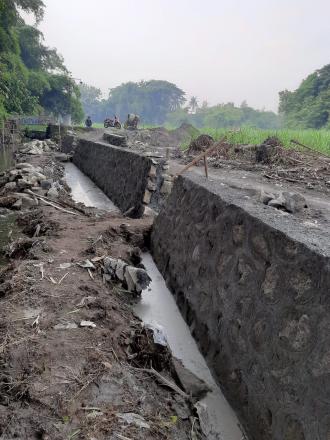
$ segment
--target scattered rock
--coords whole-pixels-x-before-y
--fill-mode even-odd
[[[41,188],[44,190],[49,190],[52,186],[52,180],[42,180],[41,183]]]
[[[116,416],[120,419],[124,421],[128,424],[131,425],[131,424],[136,426],[140,428],[149,429],[150,429],[150,425],[147,423],[143,417],[137,414],[133,413],[116,413]]]
[[[16,183],[18,189],[21,190],[27,189],[32,187],[33,186],[32,183],[24,179],[18,179]]]
[[[143,202],[143,203],[148,204],[150,203],[151,199],[151,192],[148,190],[146,190],[144,195]]]
[[[5,190],[9,191],[13,191],[16,190],[16,182],[7,182],[9,183],[5,184]]]
[[[263,204],[267,205],[271,200],[275,198],[275,195],[267,192],[263,189],[262,188],[260,194],[259,199]]]
[[[12,205],[12,209],[19,210],[21,210],[22,206],[23,203],[21,198],[20,198]]]
[[[161,190],[160,189],[161,194],[168,195],[171,193],[173,185],[172,182],[165,180],[164,181],[162,185]]]
[[[140,295],[142,291],[147,288],[150,283],[151,279],[147,273],[144,269],[134,267],[127,264],[122,260],[118,259],[114,259],[110,257],[106,257],[104,260],[104,268],[105,274],[110,276],[112,279],[116,279],[120,280],[130,293],[131,292]]]
[[[201,379],[199,378],[193,373],[189,370],[183,365],[182,361],[174,357],[173,359],[173,363],[175,371],[182,386],[188,395],[190,395],[197,400],[203,399],[208,392],[212,391],[210,387]]]
[[[300,211],[304,208],[307,207],[306,203],[306,199],[298,193],[288,192],[282,192],[275,198],[269,201],[267,205],[274,207],[278,209],[283,209],[290,213],[296,213]]]
[[[96,328],[96,324],[90,321],[81,321],[80,323],[80,327]]]
[[[58,324],[54,326],[54,329],[57,330],[62,330],[77,329],[78,327],[78,325],[74,323],[69,323],[65,324]]]
[[[59,195],[59,194],[56,188],[54,187],[52,187],[48,190],[47,195],[48,197],[52,199],[57,199]]]

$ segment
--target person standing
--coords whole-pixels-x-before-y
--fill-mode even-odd
[[[85,122],[85,124],[87,128],[91,128],[93,124],[90,116],[88,116]]]

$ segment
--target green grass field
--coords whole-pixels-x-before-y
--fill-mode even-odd
[[[229,129],[216,129],[208,128],[200,129],[200,132],[210,135],[217,140],[221,139],[226,133],[229,141],[238,144],[261,144],[267,137],[274,136],[278,137],[285,147],[290,148],[299,148],[291,143],[291,140],[295,140],[305,145],[323,153],[330,155],[330,130],[290,130],[286,129],[274,130],[263,130],[254,128],[244,127],[235,132],[230,133]]]

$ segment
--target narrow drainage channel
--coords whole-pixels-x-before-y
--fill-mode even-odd
[[[180,359],[185,367],[208,385],[212,391],[207,394],[205,398],[198,402],[196,406],[202,428],[208,440],[242,440],[246,438],[237,417],[214,380],[204,358],[200,352],[194,339],[178,308],[173,296],[167,288],[164,280],[152,258],[151,254],[144,253],[141,260],[152,280],[149,289],[143,292],[141,300],[135,307],[135,313],[142,321],[153,326],[161,327],[165,334],[171,351],[176,358]],[[65,164],[65,178],[72,191],[72,196],[75,201],[79,202],[108,211],[118,210],[108,197],[86,176],[73,164]]]

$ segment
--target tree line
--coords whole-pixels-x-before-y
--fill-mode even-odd
[[[125,119],[127,112],[138,113],[145,124],[162,124],[167,123],[172,126],[177,126],[184,122],[190,123],[199,128],[205,127],[220,128],[246,126],[251,126],[263,129],[277,129],[283,127],[297,129],[305,129],[309,128],[318,129],[323,128],[330,129],[330,65],[326,65],[304,79],[298,89],[292,92],[287,90],[280,92],[279,115],[272,111],[258,110],[253,108],[244,101],[240,106],[236,106],[232,103],[226,103],[210,106],[205,100],[200,106],[197,97],[193,96],[187,103],[185,92],[173,84],[166,81],[143,81],[139,83],[128,82],[110,90],[109,96],[103,100],[101,91],[95,87],[84,84],[80,88],[83,106],[86,114],[90,114],[93,120],[100,122],[106,118],[115,114]]]
[[[63,58],[53,49],[46,47],[43,43],[43,36],[36,26],[27,25],[22,18],[21,11],[33,14],[37,24],[42,19],[44,11],[44,3],[40,0],[0,0],[0,118],[10,115],[35,115],[44,114],[57,116],[71,115],[74,121],[81,121],[84,115],[80,100],[79,88],[71,77],[64,64]]]
[[[330,63],[322,68],[316,71],[303,80],[299,87],[293,92],[286,90],[280,92],[280,100],[279,111],[283,118],[285,125],[290,128],[305,129],[303,128],[322,129],[330,129]]]
[[[138,114],[143,124],[160,125],[167,123],[173,126],[179,126],[183,121],[199,127],[233,127],[243,125],[251,125],[262,128],[279,128],[279,119],[276,113],[253,109],[244,102],[239,108],[232,103],[210,106],[204,101],[200,107],[197,98],[193,96],[188,103],[185,92],[172,83],[165,81],[151,80],[153,81],[143,81],[138,83],[128,82],[110,90],[109,96],[103,100],[101,90],[83,83],[80,87],[81,98],[85,113],[89,115],[96,122],[101,122],[107,117],[112,117],[116,115],[123,119],[130,113]]]
[[[290,128],[323,128],[330,129],[330,64],[316,71],[303,80],[295,92],[286,90],[280,92],[279,116],[274,112],[254,109],[244,101],[239,107],[231,103],[226,103],[210,106],[204,101],[200,106],[197,97],[192,97],[188,102],[184,91],[171,82],[156,80],[125,83],[111,89],[108,96],[104,99],[99,88],[84,84],[77,85],[65,66],[64,61],[57,51],[44,45],[42,33],[38,30],[37,25],[43,17],[44,7],[42,0],[0,0],[0,118],[9,115],[37,115],[41,114],[59,116],[71,115],[74,122],[81,122],[85,116],[90,115],[94,121],[101,122],[107,117],[119,116],[123,121],[129,113],[139,114],[143,124],[160,125],[167,123],[175,127],[186,121],[200,128],[205,127],[221,128],[226,127],[250,126],[275,129],[284,126]],[[22,11],[33,14],[36,20],[36,26],[27,25],[22,18]]]

